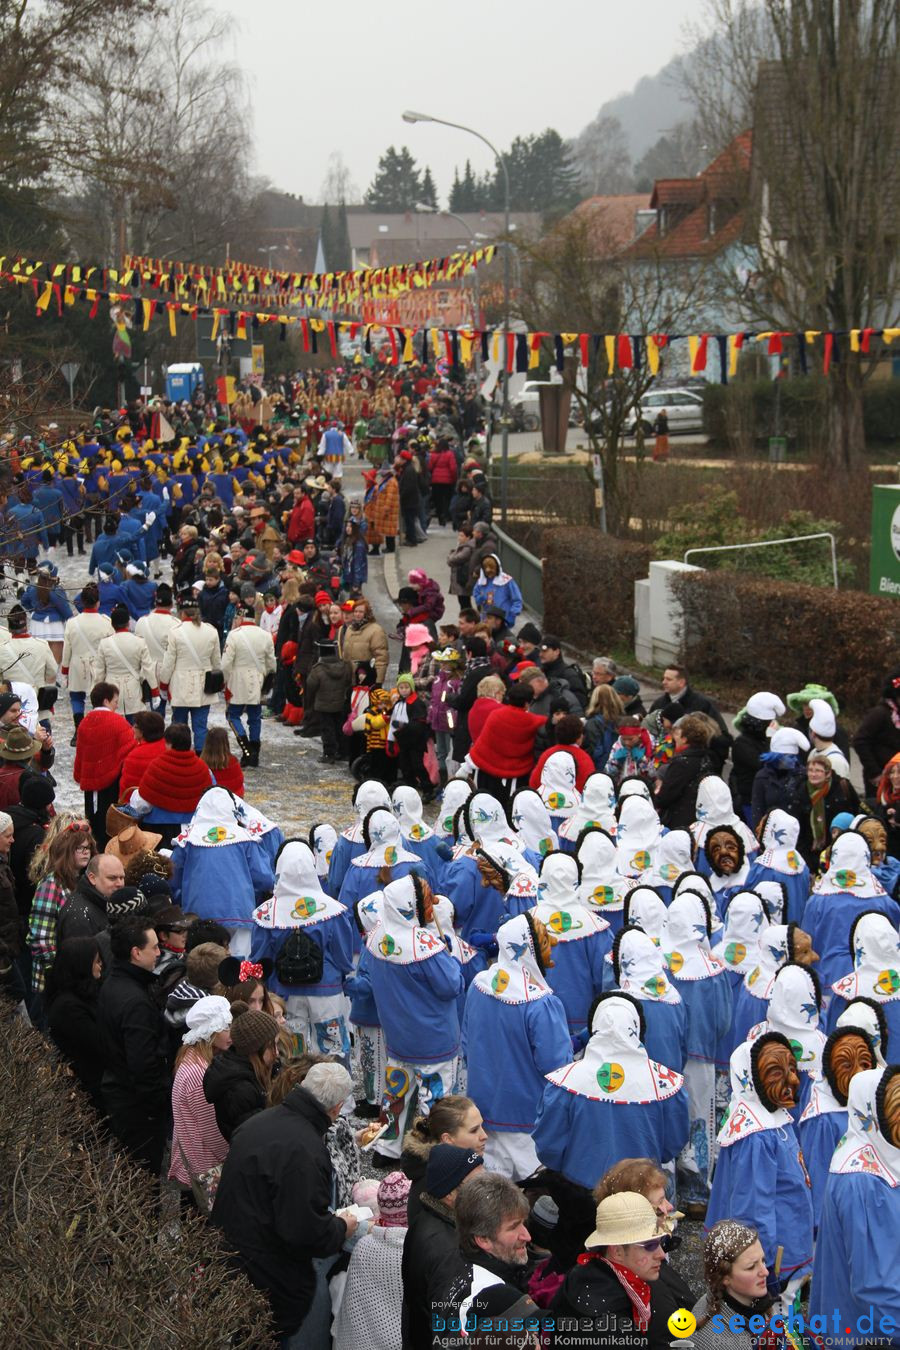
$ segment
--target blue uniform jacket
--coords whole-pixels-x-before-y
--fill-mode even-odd
[[[355,926],[352,916],[346,912],[332,918],[305,926],[303,930],[323,951],[323,968],[321,981],[315,984],[292,986],[282,984],[274,969],[266,982],[268,990],[286,999],[292,996],[325,997],[338,995],[343,991],[344,980],[353,968],[353,933]],[[254,923],[252,931],[250,960],[255,962],[269,957],[274,963],[292,930],[281,928],[265,928]]]
[[[827,989],[847,972],[851,959],[849,941],[851,928],[856,918],[865,911],[875,911],[885,915],[896,929],[900,926],[900,906],[886,895],[862,897],[843,892],[838,894],[821,892],[810,896],[804,915],[804,930],[809,933],[815,951],[819,953],[820,959],[817,970],[823,989]]]
[[[188,843],[172,849],[173,875],[171,882],[174,900],[187,910],[195,912],[202,918],[213,919],[225,925],[251,926],[253,910],[274,887],[274,873],[266,853],[253,842],[243,841],[214,847],[204,847]]]
[[[794,1126],[759,1131],[719,1150],[706,1219],[707,1231],[720,1219],[731,1218],[758,1229],[767,1267],[774,1269],[777,1246],[784,1246],[781,1274],[787,1276],[806,1270],[811,1266],[813,1246],[813,1210],[810,1183],[802,1160],[800,1146]]]
[[[26,589],[21,598],[22,607],[30,612],[35,620],[65,621],[73,615],[74,611],[68,600],[65,592],[61,587],[57,586],[50,590],[47,605],[42,605],[39,600],[37,586],[31,583]]]
[[[687,1020],[687,1057],[703,1061],[711,1061],[724,1068],[728,1066],[733,1011],[731,984],[724,975],[698,980],[681,980],[670,974],[669,978],[680,994],[685,1008]]]
[[[565,1007],[553,993],[532,1001],[513,1004],[491,997],[473,983],[467,995],[463,1031],[463,1049],[468,1065],[468,1094],[478,1105],[488,1130],[502,1132],[531,1132],[538,1114],[545,1084],[544,1075],[571,1062],[572,1050]]]
[[[579,940],[559,941],[552,951],[553,966],[546,971],[546,979],[566,1010],[570,1034],[585,1029],[589,1010],[594,998],[602,989],[603,957],[611,950],[613,938],[611,928],[598,932],[593,932]]]
[[[820,1221],[829,1169],[835,1147],[847,1128],[848,1112],[844,1110],[814,1116],[799,1125],[797,1129],[804,1160],[811,1182],[814,1219],[817,1228]]]
[[[383,888],[383,883],[378,878],[379,868],[349,866],[345,874],[338,897],[339,901],[349,909],[353,908],[358,901]],[[391,866],[391,879],[396,881],[414,871],[421,872],[431,882],[427,866],[421,862],[416,863],[400,862]]]
[[[810,1315],[827,1318],[825,1334],[834,1338],[833,1312],[840,1310],[838,1334],[832,1345],[888,1341],[895,1344],[900,1340],[900,1282],[897,1277],[897,1235],[900,1231],[900,1187],[890,1188],[882,1179],[862,1173],[848,1174],[829,1174],[820,1221],[810,1301]],[[886,1334],[879,1332],[879,1318],[892,1318],[894,1328]],[[863,1321],[873,1315],[876,1322]],[[844,1336],[849,1325],[852,1334]]]
[[[382,959],[369,952],[367,971],[389,1055],[405,1063],[423,1064],[438,1063],[453,1059],[459,1052],[460,1036],[458,997],[465,986],[460,965],[444,948],[426,959],[405,964]]]

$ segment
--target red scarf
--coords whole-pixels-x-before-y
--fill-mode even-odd
[[[602,1261],[613,1273],[629,1298],[634,1316],[634,1321],[638,1330],[646,1332],[649,1324],[651,1310],[650,1305],[651,1292],[649,1284],[629,1269],[602,1255],[586,1252],[578,1256],[577,1261],[580,1266],[593,1261]]]

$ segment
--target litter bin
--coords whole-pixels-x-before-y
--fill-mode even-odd
[[[787,438],[779,436],[769,437],[769,461],[775,463],[785,462],[787,455]]]

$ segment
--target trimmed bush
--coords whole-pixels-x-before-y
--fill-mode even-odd
[[[775,409],[776,391],[780,397],[781,434],[788,437],[792,449],[815,452],[820,446],[826,406],[826,383],[819,375],[781,380],[779,388],[773,380],[738,380],[728,385],[709,383],[703,389],[703,427],[714,446],[745,448],[764,445],[769,437],[775,435]],[[866,442],[870,445],[896,442],[900,425],[900,380],[868,381],[863,387],[863,413]]]
[[[62,1345],[76,1350],[107,1346],[122,1350],[261,1350],[272,1343],[267,1300],[227,1267],[217,1232],[199,1217],[182,1220],[178,1235],[162,1224],[150,1178],[113,1147],[69,1072],[56,1063],[45,1040],[0,1002],[0,1031],[5,1046],[0,1071],[0,1315],[5,1350],[54,1350]]]
[[[693,674],[784,694],[802,688],[809,680],[825,685],[834,692],[841,706],[859,712],[877,702],[884,673],[896,667],[900,632],[900,607],[895,600],[786,582],[740,577],[731,572],[682,573],[670,582],[685,615],[682,642],[685,663]]]
[[[591,527],[546,528],[543,535],[543,570],[544,624],[547,630],[559,634],[564,640],[585,651],[597,651],[615,646],[634,647],[634,582],[647,577],[652,551],[649,546],[617,538]]]

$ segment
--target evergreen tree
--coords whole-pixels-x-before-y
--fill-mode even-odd
[[[326,202],[320,224],[320,236],[321,248],[324,261],[325,270],[335,270],[333,261],[334,251],[334,235],[329,206]]]
[[[347,213],[345,201],[341,200],[338,205],[336,220],[334,230],[334,259],[330,265],[334,270],[343,271],[350,270],[352,265],[352,251],[349,233]]]
[[[422,204],[437,208],[438,203],[436,189],[431,172],[430,167],[426,166],[421,184],[421,195],[419,200]]]
[[[455,166],[453,182],[451,186],[449,197],[449,207],[450,211],[457,212],[466,209],[461,199],[463,186],[459,178],[458,167]]]
[[[413,210],[416,203],[422,200],[422,180],[414,159],[407,147],[401,147],[399,153],[393,145],[380,158],[375,176],[366,193],[365,202],[371,211],[402,212]]]

